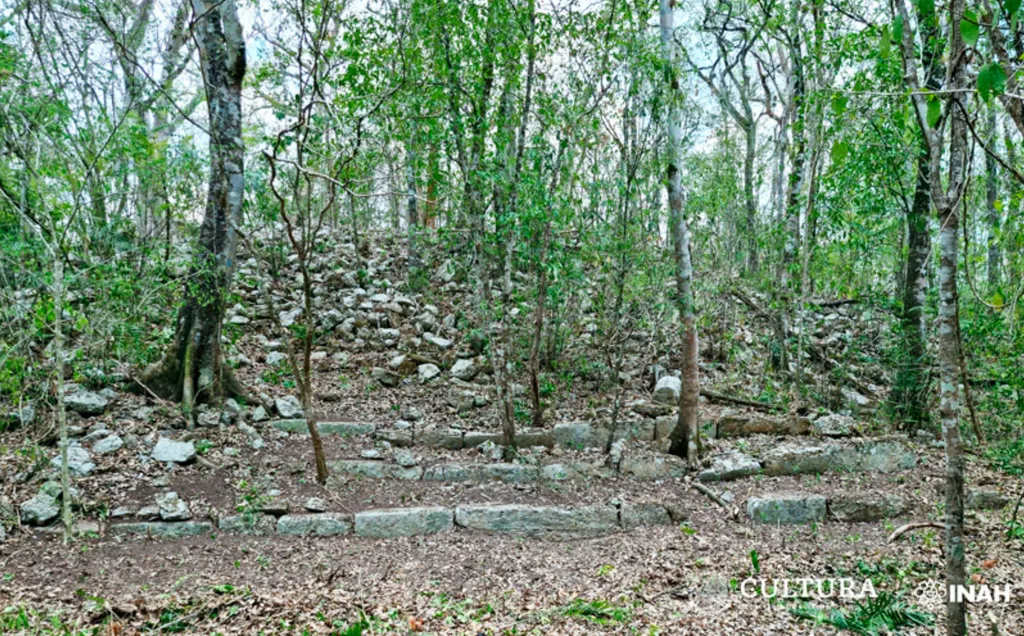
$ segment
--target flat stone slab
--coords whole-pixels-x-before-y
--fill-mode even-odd
[[[622,528],[629,530],[639,527],[657,525],[671,525],[673,521],[668,509],[663,505],[655,503],[643,503],[637,504],[625,503],[620,506],[620,521]]]
[[[160,438],[157,442],[152,451],[151,456],[153,460],[161,462],[169,462],[183,464],[191,463],[196,457],[196,450],[194,444],[189,441],[177,441],[166,438]]]
[[[305,514],[290,514],[278,518],[276,529],[278,534],[302,536],[310,535],[323,536],[332,536],[348,534],[352,529],[352,520],[351,515],[340,513],[333,513]]]
[[[41,526],[46,525],[56,520],[61,511],[60,504],[57,499],[48,494],[40,492],[30,499],[22,503],[20,507],[20,516],[23,524],[31,526]]]
[[[455,511],[455,523],[462,528],[486,532],[527,536],[559,535],[592,536],[611,533],[619,530],[618,509],[613,506],[594,506],[570,508],[516,504],[500,505],[470,505],[458,506]]]
[[[808,446],[783,444],[773,449],[761,458],[765,474],[773,476],[833,472],[870,472],[889,473],[913,468],[917,463],[917,455],[901,441],[885,439],[869,439],[849,442],[832,442]]]
[[[890,518],[897,517],[905,511],[907,507],[903,499],[895,495],[881,494],[871,494],[869,495],[838,495],[831,498],[828,503],[828,510],[831,517],[842,522],[872,522]]]
[[[378,429],[374,434],[374,439],[387,442],[393,446],[402,447],[410,447],[414,445],[413,434],[411,430],[385,429]]]
[[[177,538],[195,536],[212,533],[215,529],[212,523],[203,521],[171,522],[151,522],[122,523],[109,525],[109,531],[116,535],[124,535],[129,534],[162,537],[167,538]]]
[[[385,538],[416,536],[434,534],[451,530],[454,525],[453,510],[440,507],[417,507],[415,508],[400,508],[371,510],[360,512],[355,515],[355,534],[360,537]]]
[[[537,481],[541,478],[541,469],[537,466],[509,463],[471,464],[459,464],[454,463],[431,466],[423,473],[423,479],[429,481],[439,481],[481,483],[491,481],[500,481],[506,483],[525,483]]]
[[[716,422],[717,436],[721,438],[734,437],[743,437],[757,434],[780,435],[807,435],[811,429],[811,423],[807,418],[786,416],[779,416],[744,412],[733,409],[725,409]]]
[[[323,435],[333,434],[347,437],[373,434],[377,428],[374,424],[366,422],[325,421],[317,423],[318,432]],[[273,426],[279,430],[297,434],[308,434],[308,426],[305,419],[290,419],[273,421]]]
[[[610,431],[585,422],[557,423],[552,432],[556,444],[564,448],[579,450],[590,448],[606,448],[610,437]]]
[[[681,391],[681,379],[672,375],[667,375],[660,378],[656,384],[653,397],[656,402],[673,406],[678,405]]]
[[[99,415],[103,413],[110,402],[100,394],[89,391],[81,390],[65,396],[65,404],[67,409],[85,416]]]
[[[434,428],[417,431],[414,436],[415,444],[421,446],[451,450],[461,450],[464,446],[463,435],[462,431],[455,429],[439,428],[441,429]]]
[[[660,455],[652,457],[623,457],[620,464],[620,472],[622,476],[643,480],[652,480],[678,478],[686,474],[687,470],[685,461],[680,458],[669,455]]]
[[[966,504],[967,509],[982,510],[998,510],[1007,506],[1011,501],[1009,497],[996,490],[990,490],[970,489],[967,491]]]
[[[466,431],[463,436],[464,448],[474,448],[483,444],[489,441],[499,445],[503,445],[504,439],[504,434],[499,432],[473,431]]]
[[[774,524],[803,524],[823,521],[826,513],[826,498],[822,495],[803,493],[787,493],[783,494],[765,494],[749,498],[747,502],[747,513],[755,523]]]
[[[425,470],[419,466],[404,467],[394,463],[389,463],[378,460],[337,460],[328,463],[329,471],[335,475],[353,475],[375,479],[418,480],[422,478]]]
[[[220,531],[233,534],[241,534],[262,536],[272,534],[276,531],[276,518],[272,516],[264,514],[258,514],[254,515],[234,515],[223,517],[218,521],[218,527]]]
[[[74,477],[85,477],[92,473],[96,466],[87,450],[78,444],[70,444],[67,449],[67,461],[69,474]],[[56,456],[52,458],[50,464],[55,468],[61,469],[62,461],[62,456],[59,451]]]
[[[698,480],[706,482],[727,481],[742,478],[760,472],[761,466],[759,461],[739,451],[729,451],[713,458],[711,466],[699,473]]]

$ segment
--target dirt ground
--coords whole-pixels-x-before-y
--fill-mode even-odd
[[[849,524],[831,522],[803,527],[753,526],[742,514],[738,520],[697,493],[679,491],[690,518],[680,526],[647,527],[596,539],[558,541],[484,535],[460,531],[412,539],[372,540],[350,536],[326,538],[203,536],[177,540],[108,537],[77,540],[66,547],[57,534],[38,532],[20,534],[0,547],[0,600],[8,633],[134,633],[155,631],[203,634],[350,633],[359,624],[372,634],[788,634],[835,633],[834,628],[796,617],[793,611],[807,605],[828,609],[853,606],[852,599],[813,598],[771,598],[744,595],[736,587],[746,579],[854,579],[857,590],[869,579],[877,592],[896,592],[934,617],[934,624],[903,631],[916,634],[943,633],[941,607],[919,591],[942,576],[942,531],[923,528],[887,544],[892,522]],[[1006,538],[1010,509],[969,513],[968,571],[976,585],[1014,586],[1010,602],[977,602],[970,607],[971,634],[1024,634],[1024,553],[1020,541]],[[928,475],[923,471],[905,476],[921,487]],[[985,480],[979,469],[972,468],[972,482]],[[10,616],[24,614],[24,630]],[[679,484],[647,485],[668,491]]]

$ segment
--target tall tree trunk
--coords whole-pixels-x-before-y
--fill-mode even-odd
[[[744,165],[744,181],[745,219],[744,219],[747,244],[747,251],[746,266],[749,274],[755,272],[758,267],[758,245],[756,220],[757,212],[757,204],[755,196],[754,179],[756,152],[757,126],[755,120],[749,119],[744,129],[745,142]]]
[[[1016,244],[1020,225],[1017,221],[1020,214],[1021,200],[1024,195],[1024,190],[1016,178],[1008,178],[1007,182],[1006,211],[1006,223],[1003,229],[1004,240],[1008,246]],[[1020,276],[1020,250],[1007,250],[1005,266],[1007,280],[1018,280]],[[1004,142],[1006,150],[1006,160],[1008,165],[1016,169],[1018,165],[1016,146],[1008,126],[1004,126]]]
[[[206,207],[182,307],[178,315],[175,335],[171,346],[162,360],[145,371],[143,381],[160,396],[181,401],[187,418],[191,421],[193,405],[197,400],[216,401],[225,395],[240,395],[243,391],[222,361],[220,338],[225,299],[233,274],[237,244],[236,228],[240,224],[244,188],[241,95],[241,87],[246,68],[245,44],[235,1],[193,0],[195,18],[194,33],[200,53],[209,118],[210,148],[210,171]]]
[[[966,201],[968,157],[966,104],[961,101],[966,91],[966,49],[960,26],[965,7],[965,0],[950,0],[947,16],[949,67],[944,96],[944,111],[935,125],[928,116],[928,106],[917,77],[917,59],[911,29],[904,29],[901,44],[905,80],[911,91],[918,121],[928,143],[930,160],[929,179],[932,202],[936,209],[940,227],[938,346],[940,405],[939,411],[945,440],[945,581],[948,594],[965,584],[964,501],[964,454],[958,423],[959,335],[957,275],[959,235],[958,207]],[[966,636],[966,609],[963,600],[950,594],[946,604],[946,631],[949,636]],[[927,70],[929,49],[939,40],[934,12],[929,18],[919,13],[920,35],[923,61]],[[944,129],[949,125],[949,152],[946,161],[948,175],[944,185],[940,176],[943,163]],[[894,7],[905,25],[910,23],[904,0],[896,0]]]
[[[907,250],[901,319],[905,356],[897,375],[893,396],[895,413],[898,423],[903,430],[912,433],[928,421],[928,409],[927,380],[931,363],[927,350],[927,326],[925,320],[925,308],[930,282],[928,271],[931,254],[931,241],[928,217],[932,202],[932,163],[928,136],[930,131],[920,127],[920,146],[917,163],[917,177],[913,201],[907,217]],[[941,55],[943,49],[937,20],[934,14],[926,15],[918,12],[918,20],[922,42],[921,57],[925,85],[928,90],[937,92],[943,85],[945,70]]]
[[[801,196],[805,179],[806,129],[805,81],[801,40],[801,3],[797,0],[791,2],[791,29],[789,48],[791,68],[792,155],[786,200],[784,242],[779,285],[780,306],[776,328],[777,333],[778,349],[772,364],[784,373],[788,371],[788,339],[790,316],[792,310],[792,287],[797,266],[800,241]]]
[[[917,178],[913,201],[907,215],[907,250],[902,308],[900,319],[904,346],[904,358],[898,371],[893,394],[893,405],[897,422],[901,429],[913,434],[927,419],[927,406],[926,379],[929,365],[927,351],[927,329],[925,319],[925,308],[929,286],[928,267],[931,254],[931,242],[928,219],[931,205],[929,172],[930,164],[927,147],[923,142],[917,164]]]
[[[437,223],[436,219],[437,214],[438,183],[441,173],[439,155],[437,143],[432,142],[429,146],[427,172],[427,180],[426,202],[423,221],[424,228],[435,228]]]
[[[682,130],[679,103],[682,97],[675,62],[675,53],[673,40],[675,0],[659,0],[662,52],[666,78],[669,107],[667,117],[668,149],[667,183],[669,206],[669,220],[676,264],[676,293],[683,333],[682,342],[683,366],[682,365],[679,419],[671,435],[670,453],[686,458],[690,468],[695,468],[699,459],[700,449],[698,404],[699,386],[698,347],[692,284],[693,271],[691,261],[689,232],[683,209],[684,204],[681,175],[682,161]]]
[[[64,295],[64,256],[56,240],[52,250],[53,266],[52,298],[54,305],[54,331],[53,354],[55,361],[56,414],[61,447],[60,452],[61,463],[60,470],[61,491],[62,495],[61,516],[65,544],[72,537],[72,516],[71,505],[72,499],[68,461],[69,446],[70,442],[67,424],[65,403],[63,313]],[[60,234],[55,232],[55,237]]]
[[[417,204],[417,193],[415,171],[416,156],[413,141],[408,141],[406,151],[406,179],[407,197],[406,214],[408,238],[408,249],[407,266],[408,274],[411,278],[417,273],[421,266],[419,250],[416,239],[419,228],[419,216]]]
[[[985,153],[986,181],[986,202],[988,233],[987,272],[988,288],[990,292],[994,290],[999,286],[1001,278],[1001,254],[999,240],[1000,212],[997,208],[998,192],[998,176],[996,160],[991,154]],[[991,105],[988,109],[987,126],[987,142],[990,148],[995,148],[997,136],[996,111]]]
[[[957,208],[966,194],[966,173],[968,162],[966,104],[960,101],[966,86],[965,47],[959,24],[965,8],[965,0],[950,0],[948,17],[950,70],[949,68],[945,115],[950,121],[947,193],[936,193],[940,186],[938,176],[941,163],[941,143],[932,148],[932,187],[940,224],[939,309],[938,317],[940,388],[940,414],[946,447],[945,542],[945,575],[948,588],[965,585],[964,502],[964,455],[958,423],[959,402],[957,389],[959,376],[958,307],[957,271],[958,267],[959,221]],[[947,635],[952,636],[966,636],[966,608],[963,600],[953,598],[947,604]]]

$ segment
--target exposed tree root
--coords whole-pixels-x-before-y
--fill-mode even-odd
[[[945,525],[935,522],[914,522],[903,525],[892,532],[886,542],[891,543],[904,534],[913,530],[925,528],[945,529]]]

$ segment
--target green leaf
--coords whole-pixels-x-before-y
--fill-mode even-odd
[[[1009,16],[1013,18],[1019,10],[1021,5],[1021,0],[1006,0],[1005,4],[1005,8]]]
[[[840,141],[835,143],[834,143],[831,149],[831,157],[833,165],[841,165],[849,153],[849,147],[845,141]]]
[[[934,0],[918,0],[917,5],[918,10],[921,19],[926,19],[933,15],[935,6]]]
[[[843,93],[834,93],[832,99],[832,105],[833,111],[836,117],[841,117],[846,110],[849,99],[847,95]]]
[[[893,23],[893,38],[897,44],[898,47],[902,41],[903,37],[904,24],[903,23],[903,16],[897,16]]]
[[[933,95],[929,98],[927,110],[927,122],[929,127],[934,128],[937,124],[941,115],[941,103],[938,97]]]
[[[879,54],[882,60],[887,60],[890,54],[891,42],[891,35],[888,25],[883,25],[882,30]]]
[[[999,95],[1005,92],[1007,77],[1001,66],[996,62],[991,62],[980,69],[977,80],[978,91],[983,100],[988,101],[993,96]]]
[[[961,34],[966,45],[973,48],[977,44],[980,29],[977,14],[971,10],[965,10],[959,26]]]

